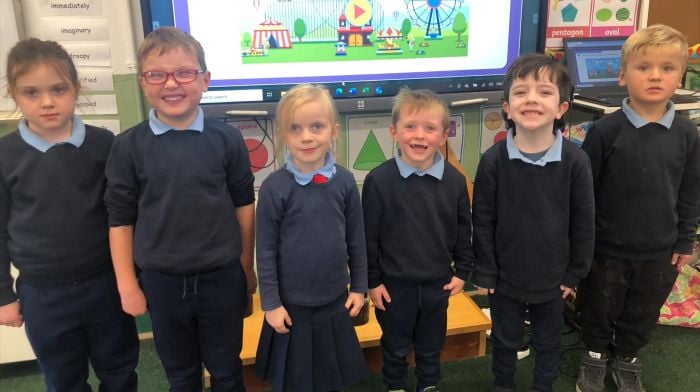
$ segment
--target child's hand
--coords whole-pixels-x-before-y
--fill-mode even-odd
[[[269,311],[265,311],[265,319],[269,325],[273,327],[277,333],[283,334],[284,333],[288,333],[289,329],[292,325],[292,321],[289,315],[284,306],[280,306],[277,308]]]
[[[673,253],[671,261],[672,265],[676,265],[678,271],[681,272],[682,268],[687,264],[693,259],[693,255],[689,255],[683,254]]]
[[[382,311],[386,310],[383,302],[390,303],[391,299],[387,290],[383,284],[380,285],[369,290],[369,295],[376,308],[382,310]]]
[[[364,304],[364,294],[362,293],[350,292],[346,301],[345,305],[346,309],[349,309],[351,318],[358,315],[360,311]]]
[[[128,292],[124,293],[120,293],[122,308],[124,312],[133,316],[136,317],[144,314],[148,311],[147,304],[144,294],[140,287],[136,287],[136,288]]]
[[[253,294],[256,292],[257,288],[257,278],[255,270],[252,268],[245,268],[244,266],[244,271],[246,278],[248,294]]]
[[[21,327],[23,324],[23,319],[20,310],[20,304],[17,300],[6,305],[0,306],[0,325],[8,326],[13,327]]]
[[[572,293],[573,289],[565,286],[563,284],[559,286],[562,291],[562,299],[565,299]]]
[[[453,276],[450,282],[443,287],[444,290],[446,290],[450,291],[450,296],[453,296],[463,291],[463,288],[465,284],[465,281],[455,276]]]
[[[495,291],[495,289],[491,288],[492,289],[483,288],[475,285],[475,288],[477,288],[477,291],[479,295],[493,294]]]

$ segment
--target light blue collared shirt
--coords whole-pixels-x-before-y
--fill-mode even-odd
[[[563,137],[559,129],[555,130],[555,140],[551,147],[547,151],[539,160],[533,161],[522,154],[515,144],[514,140],[513,131],[511,128],[507,134],[506,145],[509,159],[512,160],[518,159],[526,163],[539,166],[545,166],[547,163],[561,161]]]
[[[419,176],[429,175],[439,180],[442,179],[444,172],[444,160],[442,156],[439,152],[436,152],[433,159],[433,164],[427,169],[423,171],[418,168],[409,165],[401,159],[402,152],[398,147],[395,154],[395,158],[401,177],[408,178],[411,174],[415,174]]]
[[[72,128],[70,137],[64,141],[52,143],[47,141],[40,136],[29,129],[27,123],[26,119],[22,119],[19,123],[18,129],[21,137],[26,143],[43,153],[47,151],[52,147],[56,145],[68,143],[74,145],[77,149],[81,146],[85,139],[86,132],[84,123],[82,121],[77,115],[73,115],[72,122]]]
[[[204,114],[202,109],[198,106],[198,111],[196,116],[192,123],[187,127],[183,129],[176,129],[171,126],[167,125],[157,118],[156,113],[154,108],[149,111],[149,124],[152,131],[156,136],[161,135],[171,130],[190,130],[199,132],[203,132],[204,128]]]
[[[291,156],[287,150],[285,149],[286,169],[293,174],[296,182],[302,186],[310,183],[315,174],[320,174],[326,177],[330,180],[336,174],[335,159],[330,150],[326,155],[324,167],[310,173],[304,173],[294,164]]]
[[[634,127],[638,129],[650,123],[652,123],[642,117],[633,109],[629,105],[629,96],[623,100],[622,104],[622,108],[623,112]],[[657,123],[663,126],[667,129],[670,129],[672,123],[675,116],[675,107],[672,101],[667,101],[667,110],[665,114],[655,123]]]

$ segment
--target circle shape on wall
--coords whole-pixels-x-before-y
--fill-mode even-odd
[[[259,140],[249,138],[244,141],[247,148],[249,152],[249,156],[251,167],[251,171],[254,173],[266,167],[268,163],[269,153],[267,148],[263,142]]]
[[[501,127],[502,119],[502,117],[500,113],[496,112],[490,112],[485,115],[484,121],[486,128],[492,131],[493,131]]]
[[[602,8],[596,12],[596,19],[597,19],[602,22],[605,22],[611,19],[613,14],[612,15],[612,11],[608,8]]]
[[[616,19],[619,21],[626,21],[630,18],[631,14],[630,10],[627,8],[620,8],[616,13]]]

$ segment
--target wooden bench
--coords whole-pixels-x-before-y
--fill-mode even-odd
[[[441,357],[443,362],[467,358],[484,356],[486,348],[486,331],[491,328],[491,322],[481,311],[468,294],[464,293],[450,297],[450,304],[448,308],[448,321],[446,342]],[[254,303],[254,313],[244,320],[243,345],[240,355],[244,366],[244,377],[247,390],[251,392],[271,390],[270,384],[259,379],[254,371],[255,358],[262,324],[264,319],[264,314],[261,309],[259,297],[256,293],[253,299]],[[371,305],[369,322],[355,328],[370,371],[374,373],[381,371],[382,361],[382,354],[380,345],[381,331],[376,319],[373,306]],[[210,387],[209,374],[205,371],[205,386]],[[412,356],[408,359],[412,366],[414,362]]]

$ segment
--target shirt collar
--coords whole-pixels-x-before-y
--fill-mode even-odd
[[[64,141],[52,143],[47,141],[37,134],[29,129],[26,119],[22,119],[19,124],[18,129],[21,137],[27,144],[44,153],[52,147],[56,145],[68,143],[74,145],[77,149],[81,146],[85,139],[86,132],[84,123],[82,121],[77,115],[73,115],[71,135]]]
[[[312,179],[315,174],[320,174],[330,179],[334,176],[336,172],[335,159],[333,155],[330,151],[326,153],[325,165],[321,168],[315,171],[308,173],[304,173],[294,164],[290,154],[289,154],[288,150],[285,150],[285,156],[286,162],[285,166],[288,171],[292,173],[297,183],[302,186],[308,184]]]
[[[622,108],[623,112],[635,128],[640,128],[652,122],[648,121],[641,116],[633,109],[629,105],[629,96],[623,100],[622,104]],[[669,100],[667,103],[667,110],[665,114],[656,122],[661,125],[670,130],[675,114],[675,107],[673,103]]]
[[[444,172],[444,160],[442,156],[439,152],[436,152],[433,159],[433,165],[424,171],[410,165],[401,159],[402,152],[398,147],[395,154],[395,158],[401,177],[408,178],[411,174],[415,174],[418,176],[430,175],[439,180],[442,179]]]
[[[152,108],[149,112],[149,124],[152,131],[156,136],[161,135],[171,130],[190,130],[199,132],[203,132],[204,128],[204,117],[203,110],[198,106],[198,111],[196,117],[189,126],[183,129],[176,129],[166,124],[157,118],[156,114],[155,109]]]
[[[547,163],[561,161],[563,137],[559,129],[555,130],[555,140],[551,147],[547,151],[542,158],[536,161],[533,161],[522,154],[515,144],[514,140],[513,131],[511,128],[507,134],[506,145],[509,159],[512,160],[518,159],[526,163],[539,166],[545,166]]]

